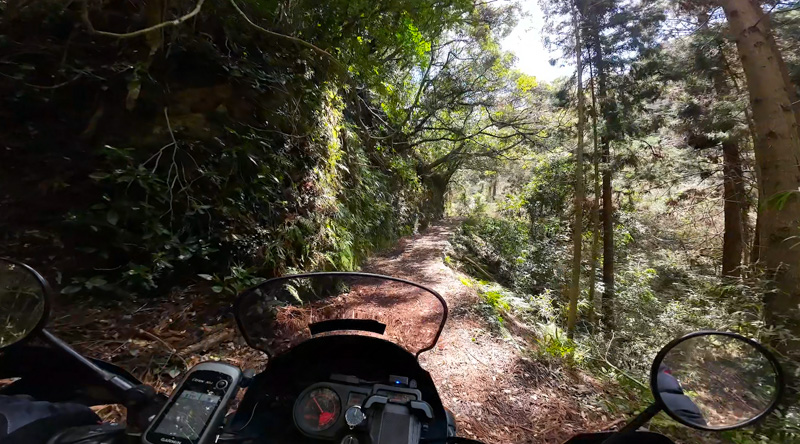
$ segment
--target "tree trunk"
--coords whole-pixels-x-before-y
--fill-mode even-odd
[[[780,50],[775,39],[772,30],[770,15],[762,14],[760,23],[764,25],[764,34],[777,61],[787,92],[790,105],[794,113],[798,135],[800,138],[800,98],[798,98],[797,90],[792,83],[788,67],[781,55]]]
[[[598,80],[597,98],[605,123],[605,133],[601,136],[602,158],[602,201],[603,207],[602,214],[603,236],[603,279],[604,287],[602,299],[603,322],[608,334],[615,329],[614,314],[614,232],[613,228],[614,218],[612,176],[610,145],[613,130],[616,128],[614,116],[610,109],[607,87],[607,69],[603,56],[599,26],[594,25],[591,30],[591,42],[593,49],[593,63]]]
[[[741,134],[729,134],[722,139],[723,162],[723,201],[724,225],[722,263],[722,276],[735,277],[740,276],[746,236],[745,237],[747,198],[745,189],[739,142],[741,138]],[[723,70],[713,69],[711,73],[711,78],[716,95],[720,101],[731,97],[731,88]],[[721,41],[717,46],[717,57],[711,60],[719,67],[728,67],[723,45]],[[703,28],[708,31],[709,15],[703,12],[698,18],[700,23],[704,23]],[[736,84],[733,71],[728,69],[731,81]]]
[[[603,221],[603,280],[604,286],[603,297],[603,318],[606,329],[609,333],[615,329],[614,311],[615,280],[614,271],[614,234],[613,225],[614,215],[613,200],[612,175],[610,163],[610,144],[608,140],[604,140],[602,145],[603,150],[602,160],[604,165],[604,169],[602,175],[602,195],[603,207],[602,211]]]
[[[756,130],[755,157],[760,169],[762,190],[760,194],[766,202],[762,202],[763,217],[760,226],[760,260],[771,286],[765,297],[765,314],[769,325],[786,327],[795,337],[776,345],[783,354],[797,362],[800,349],[800,248],[800,140],[797,118],[792,110],[789,91],[793,86],[786,83],[781,70],[780,54],[775,51],[775,45],[771,44],[768,29],[768,18],[764,15],[759,3],[752,0],[720,0],[736,43],[747,81]]]
[[[763,201],[760,198],[757,204],[757,216],[755,229],[751,248],[750,257],[750,264],[756,267],[760,260],[760,239],[762,219],[760,206]]]
[[[431,174],[426,178],[426,182],[429,193],[429,199],[427,204],[429,217],[433,220],[438,220],[442,218],[444,214],[445,204],[445,197],[451,176],[447,174]]]
[[[157,25],[165,21],[165,12],[166,14],[168,0],[148,0],[144,6],[144,14],[146,18],[146,24],[148,27]],[[146,33],[146,39],[150,48],[150,56],[154,55],[161,47],[163,43],[164,32],[163,29],[159,29]]]
[[[595,80],[593,71],[590,64],[592,109],[593,149],[593,181],[594,187],[592,217],[592,227],[593,233],[592,240],[590,264],[589,289],[588,299],[589,305],[589,321],[594,327],[596,320],[595,302],[597,261],[599,252],[600,236],[601,225],[600,217],[601,191],[599,162],[600,158],[598,134],[597,104],[594,84]]]
[[[426,220],[422,223],[427,226],[428,222],[441,219],[444,215],[446,202],[446,194],[448,190],[451,179],[459,168],[461,164],[457,157],[463,146],[463,144],[444,156],[428,165],[420,165],[417,171],[427,189],[428,199],[424,208]]]
[[[759,223],[762,213],[759,209],[759,202],[761,202],[760,193],[761,188],[759,169],[757,163],[754,168],[754,173],[756,181],[756,224],[751,238],[750,233],[751,229],[749,220],[750,216],[750,206],[749,193],[743,189],[743,197],[741,209],[742,213],[743,231],[743,248],[747,249],[752,244],[749,255],[747,252],[743,252],[743,256],[749,258],[748,265],[752,265],[758,263],[758,239],[759,233],[758,229]],[[719,44],[720,60],[732,83],[734,88],[734,92],[738,97],[746,93],[742,88],[737,80],[737,74],[731,66],[723,46]],[[743,109],[748,129],[748,136],[747,140],[753,148],[755,146],[757,134],[751,111],[749,104]],[[742,185],[746,184],[742,175]],[[739,164],[742,165],[741,158]]]
[[[764,188],[762,184],[762,176],[759,162],[755,162],[754,170],[756,178],[757,191],[756,210],[756,223],[752,243],[750,258],[751,269],[756,272],[759,267],[761,240],[761,228],[763,221],[764,213],[761,209],[765,203],[763,192]],[[750,113],[750,120],[749,124],[751,128],[752,140],[754,151],[757,141],[757,132],[755,128],[755,123],[752,117],[752,113]]]
[[[722,268],[722,276],[735,277],[740,276],[742,259],[744,247],[744,222],[742,218],[742,210],[745,194],[742,169],[738,143],[732,140],[722,142],[724,162],[723,166],[724,188],[724,226]]]
[[[751,226],[749,222],[750,212],[750,208],[749,193],[743,189],[742,213],[743,229],[744,238],[743,243],[745,249],[750,247],[750,253],[743,252],[743,255],[749,258],[748,265],[755,265],[759,259],[759,228],[761,219],[763,214],[760,210],[760,203],[763,202],[760,194],[762,189],[761,182],[760,166],[756,163],[754,166],[754,174],[756,181],[756,224],[751,238],[750,233]],[[757,133],[751,110],[749,104],[743,109],[748,129],[748,136],[747,141],[755,148]],[[720,49],[725,69],[735,88],[735,94],[740,96],[746,93],[740,86],[736,74],[733,70],[721,47]],[[742,182],[744,187],[744,175]],[[742,165],[741,158],[739,164]],[[748,267],[749,270],[754,267]]]
[[[577,91],[578,117],[575,175],[575,181],[573,237],[572,282],[570,287],[567,330],[568,338],[573,340],[575,327],[577,320],[577,305],[580,292],[580,281],[582,257],[583,211],[583,204],[585,192],[584,187],[584,167],[583,162],[585,118],[583,82],[582,78],[583,72],[581,36],[581,18],[577,8],[574,12],[573,22],[575,30],[575,40]]]

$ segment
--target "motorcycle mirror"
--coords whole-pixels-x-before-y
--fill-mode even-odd
[[[780,365],[774,355],[758,342],[734,333],[701,331],[690,334],[671,342],[658,353],[651,368],[651,389],[659,407],[675,420],[689,427],[711,431],[729,430],[748,426],[769,414],[779,404],[784,388],[783,374]]]
[[[0,258],[0,350],[22,341],[43,329],[49,314],[49,287],[45,279],[37,272],[27,265],[8,259]]]

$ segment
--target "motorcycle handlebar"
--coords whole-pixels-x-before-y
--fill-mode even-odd
[[[72,359],[78,362],[107,386],[111,392],[121,400],[125,400],[126,392],[135,387],[135,385],[121,377],[113,374],[102,369],[94,363],[77,352],[60,339],[45,329],[40,332],[43,339],[53,345]]]

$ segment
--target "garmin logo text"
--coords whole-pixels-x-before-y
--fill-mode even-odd
[[[181,440],[180,442],[179,440],[167,437],[161,437],[159,440],[162,442],[172,444],[183,444]]]

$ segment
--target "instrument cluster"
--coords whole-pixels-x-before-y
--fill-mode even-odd
[[[359,424],[353,424],[354,418],[366,419],[366,412],[360,411],[371,396],[386,397],[391,404],[404,404],[421,400],[421,394],[413,380],[409,382],[407,378],[392,377],[389,384],[367,383],[351,376],[335,375],[331,379],[338,382],[321,382],[310,385],[299,395],[294,404],[293,416],[296,427],[305,435],[315,439],[334,440]],[[342,383],[337,381],[346,381],[350,383]]]

